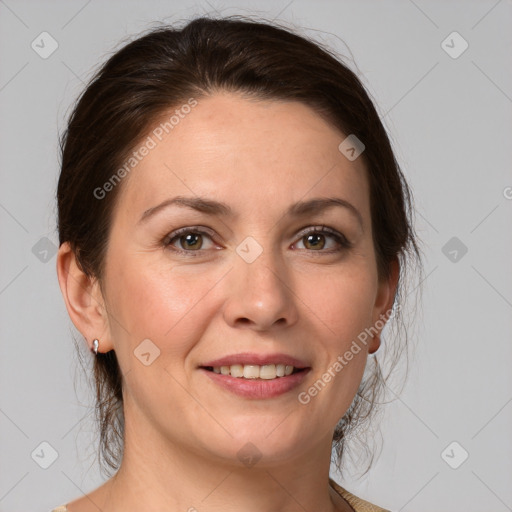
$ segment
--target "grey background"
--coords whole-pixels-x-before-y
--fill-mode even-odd
[[[509,64],[512,47],[512,3],[508,1],[317,1],[177,2],[89,1],[35,2],[0,0],[0,230],[1,240],[0,295],[0,512],[45,511],[98,486],[102,481],[95,458],[95,436],[91,411],[92,397],[78,369],[71,326],[58,286],[53,249],[56,245],[54,193],[58,174],[57,141],[68,109],[92,71],[125,38],[150,27],[154,20],[174,21],[200,14],[253,14],[289,21],[346,56],[354,55],[348,65],[357,70],[376,101],[392,139],[397,156],[416,196],[417,230],[425,246],[425,274],[422,312],[414,320],[417,341],[409,379],[401,396],[387,407],[382,421],[383,449],[369,473],[359,479],[356,469],[336,479],[353,492],[394,511],[512,511],[512,371],[512,271],[512,193],[511,152],[512,72]],[[60,46],[45,60],[30,46],[43,30],[51,34]],[[447,54],[440,43],[455,30],[470,44],[456,60]],[[454,440],[470,455],[458,469],[452,469],[440,455]],[[454,236],[467,247],[467,253],[453,263],[442,249]],[[48,442],[59,456],[46,470],[41,467],[52,451],[41,442]],[[461,448],[447,451],[452,465],[461,460]]]

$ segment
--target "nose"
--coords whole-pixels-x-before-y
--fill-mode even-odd
[[[225,284],[227,297],[224,309],[224,317],[229,326],[236,328],[247,328],[259,331],[265,331],[277,328],[289,327],[298,321],[297,298],[293,292],[291,272],[285,268],[285,262],[270,250],[265,248],[255,261],[249,263],[237,255],[235,259],[234,267],[229,273]]]

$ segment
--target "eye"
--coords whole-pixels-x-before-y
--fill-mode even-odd
[[[304,249],[315,252],[328,252],[326,253],[338,252],[344,249],[351,247],[351,243],[347,240],[345,236],[334,230],[325,226],[316,226],[305,230],[300,233],[302,235],[298,243],[302,243],[304,245]],[[300,246],[299,249],[303,249]]]
[[[213,233],[211,233],[204,228],[194,227],[187,227],[176,230],[167,235],[163,241],[163,245],[170,250],[189,256],[199,256],[202,251],[214,248]],[[300,239],[295,245],[301,244],[305,247],[298,247],[298,249],[310,252],[327,253],[335,253],[351,247],[352,245],[345,236],[337,231],[325,226],[314,226],[303,230],[299,233]]]
[[[181,253],[193,253],[212,248],[213,243],[211,234],[201,229],[193,227],[187,227],[175,231],[166,236],[163,242],[166,247]],[[205,243],[205,239],[209,239],[209,242]]]

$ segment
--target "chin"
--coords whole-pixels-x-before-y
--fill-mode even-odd
[[[272,422],[268,421],[258,422],[254,416],[248,420],[252,425],[238,428],[238,422],[230,422],[231,428],[227,428],[233,437],[225,436],[222,442],[221,454],[225,456],[227,452],[230,460],[235,459],[239,463],[249,466],[254,465],[256,460],[259,467],[279,464],[298,456],[301,449],[308,443],[304,433],[304,429],[296,429],[285,423],[290,420],[284,417],[274,418]]]

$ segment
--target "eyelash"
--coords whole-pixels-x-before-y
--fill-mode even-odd
[[[300,231],[298,239],[301,240],[308,235],[313,234],[327,235],[334,239],[339,245],[339,247],[335,249],[325,250],[315,250],[301,249],[312,253],[329,254],[337,253],[352,247],[352,243],[348,241],[344,235],[326,226],[315,226]],[[205,235],[212,239],[213,235],[201,228],[192,226],[192,227],[181,228],[169,234],[164,238],[163,243],[164,247],[169,249],[176,253],[194,257],[200,256],[203,251],[202,249],[196,250],[186,250],[177,248],[172,245],[172,242],[187,234],[194,234]]]

